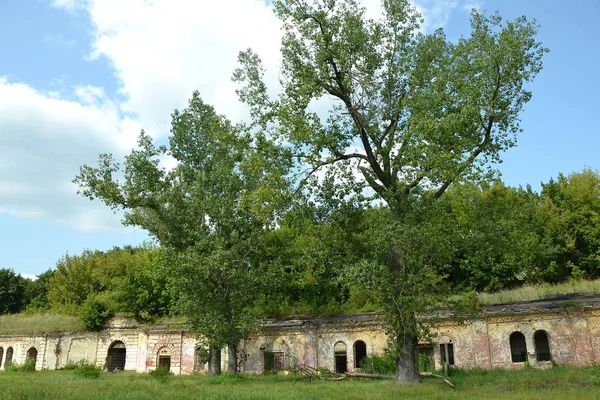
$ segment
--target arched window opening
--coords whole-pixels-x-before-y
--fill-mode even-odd
[[[163,347],[158,350],[157,361],[157,367],[160,368],[166,369],[170,371],[171,363],[171,354],[169,348],[165,347]]]
[[[12,364],[13,353],[13,349],[12,347],[8,347],[6,351],[6,356],[4,364],[4,368],[6,368]]]
[[[4,353],[4,348],[2,347],[0,347],[0,368],[2,368],[2,364]]]
[[[203,370],[207,367],[205,367],[205,363],[208,357],[208,349],[202,346],[196,346],[194,354],[194,370],[197,371]]]
[[[447,336],[442,336],[439,341],[440,347],[441,364],[444,365],[447,363],[449,365],[455,365],[454,354],[454,344],[451,338]]]
[[[367,356],[367,347],[364,341],[360,340],[359,340],[354,343],[354,366],[355,368],[359,368],[361,367],[363,362]]]
[[[284,352],[280,351],[264,351],[264,371],[280,371],[284,370]]]
[[[37,357],[38,352],[36,348],[35,347],[31,347],[27,352],[26,357],[26,362],[32,362],[35,369]]]
[[[526,343],[524,335],[520,332],[514,332],[510,335],[510,339],[511,357],[513,363],[525,362],[527,359],[527,350]]]
[[[106,365],[109,372],[123,371],[125,369],[126,355],[126,345],[121,341],[114,341],[109,348],[108,353]]]
[[[345,343],[341,342],[337,342],[334,347],[334,351],[335,371],[337,373],[347,373],[347,347]]]
[[[537,361],[551,361],[551,354],[550,350],[548,334],[544,330],[539,330],[534,333],[534,340],[536,356]]]

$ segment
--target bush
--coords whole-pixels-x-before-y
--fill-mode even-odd
[[[396,371],[396,362],[394,357],[390,354],[386,354],[383,356],[373,356],[365,358],[361,366],[362,371],[366,373],[370,373],[390,375],[395,375]]]
[[[104,321],[110,314],[106,306],[95,296],[91,295],[86,300],[82,305],[81,313],[80,315],[85,326],[89,330],[94,331],[98,331],[102,329]]]
[[[88,363],[85,361],[81,361],[76,364],[77,365],[74,369],[74,375],[83,378],[91,379],[95,379],[99,378],[101,373],[102,369],[94,364]]]
[[[79,360],[81,361],[73,362],[71,361],[68,363],[62,368],[60,369],[69,370],[74,370],[78,367],[88,365],[88,362],[85,360]]]
[[[9,365],[5,367],[4,371],[7,372],[35,372],[35,361],[33,360],[27,360],[21,365],[13,362]]]
[[[28,359],[19,367],[19,371],[24,372],[35,372],[35,360],[29,359]]]
[[[18,365],[14,363],[10,363],[9,365],[5,367],[4,371],[7,372],[19,372],[19,370],[20,370]]]
[[[165,367],[161,367],[149,372],[149,376],[163,382],[167,381],[171,375],[169,369]]]

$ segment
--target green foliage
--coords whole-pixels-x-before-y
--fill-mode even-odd
[[[206,338],[211,347],[220,348],[227,344],[237,344],[256,323],[253,305],[258,293],[257,259],[256,252],[260,235],[274,227],[274,214],[280,209],[285,197],[281,193],[287,189],[287,163],[280,157],[278,147],[259,136],[251,137],[230,122],[201,100],[199,93],[195,92],[186,109],[174,112],[172,118],[172,135],[169,140],[169,146],[154,146],[149,136],[141,132],[137,148],[126,157],[122,183],[113,177],[120,168],[111,155],[100,154],[98,167],[82,166],[80,173],[73,181],[79,185],[81,195],[93,199],[99,197],[111,208],[125,210],[124,224],[145,228],[159,241],[178,295],[177,309],[187,317],[191,330]],[[159,166],[160,158],[168,154],[179,162],[173,170],[167,171]],[[144,281],[143,277],[130,280],[135,282]],[[155,290],[142,290],[142,302],[146,292]]]
[[[169,370],[170,369],[165,367],[161,367],[156,369],[149,372],[148,375],[153,378],[159,381],[163,382],[167,382],[171,375]]]
[[[55,271],[49,268],[47,271],[38,275],[36,280],[30,282],[26,289],[27,307],[27,312],[42,312],[47,311],[50,307],[47,294],[48,292],[48,282],[54,275]]]
[[[73,370],[73,374],[78,377],[82,378],[91,379],[95,379],[99,378],[102,371],[102,369],[94,364],[88,363],[84,360],[78,362]]]
[[[306,1],[290,2],[281,0],[272,3],[283,27],[282,52],[282,95],[272,100],[262,79],[264,71],[259,57],[250,50],[240,53],[240,66],[233,79],[243,84],[238,93],[241,100],[250,106],[254,126],[289,144],[298,168],[309,172],[299,185],[310,182],[313,194],[322,183],[314,172],[325,169],[325,182],[331,182],[333,191],[363,202],[367,188],[389,208],[389,218],[371,232],[370,243],[377,244],[373,256],[357,262],[349,281],[377,288],[384,311],[388,334],[398,340],[398,356],[407,359],[417,343],[421,328],[415,314],[425,312],[438,303],[438,297],[445,288],[441,267],[449,264],[450,248],[440,230],[435,230],[436,202],[456,180],[483,180],[493,175],[492,164],[500,160],[501,152],[515,145],[520,113],[532,94],[523,87],[542,69],[542,57],[547,50],[536,39],[538,26],[522,17],[503,23],[498,13],[488,17],[475,11],[471,15],[471,35],[454,42],[449,41],[441,29],[431,34],[419,33],[420,16],[408,1],[384,1],[382,19],[368,19],[358,2],[351,0]],[[332,104],[326,121],[310,109],[310,103],[326,95]],[[407,379],[417,379],[416,359],[405,365]]]
[[[0,271],[0,314],[18,313],[24,309],[26,304],[26,290],[28,280],[14,273],[13,269],[2,268]]]
[[[94,295],[90,295],[82,305],[80,315],[83,322],[85,326],[88,330],[94,331],[98,331],[102,329],[104,320],[110,315],[110,313],[105,304],[101,301]]]
[[[27,359],[24,363],[20,365],[14,362],[14,361],[9,364],[11,365],[6,366],[4,369],[5,372],[35,372],[35,360],[33,360]]]
[[[365,358],[361,367],[361,371],[368,373],[380,374],[389,375],[395,375],[396,371],[396,360],[395,355],[388,351],[385,355],[381,356],[373,356]]]

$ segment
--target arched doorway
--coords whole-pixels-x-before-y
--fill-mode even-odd
[[[171,353],[168,347],[163,347],[158,350],[157,359],[157,368],[161,368],[166,369],[170,372],[171,360]]]
[[[513,363],[525,362],[527,359],[527,348],[525,338],[522,333],[517,331],[518,332],[513,332],[510,336],[511,359]]]
[[[337,373],[347,373],[347,345],[343,342],[337,342],[334,347],[334,351],[335,371]]]
[[[454,354],[454,344],[452,338],[448,336],[443,336],[439,339],[440,351],[440,359],[442,366],[447,365],[445,364],[451,365],[455,365]]]
[[[359,340],[354,343],[354,366],[355,368],[359,368],[361,367],[363,362],[367,356],[367,347],[365,342],[361,340]]]
[[[27,352],[26,357],[26,362],[31,363],[29,362],[33,363],[34,369],[36,365],[36,363],[38,353],[37,349],[35,347],[31,347]]]
[[[2,347],[0,347],[0,369],[2,368],[2,364],[4,353],[4,348]]]
[[[542,330],[539,330],[534,333],[534,340],[536,356],[537,361],[551,361],[551,353],[549,343],[548,333]]]
[[[122,371],[125,369],[126,355],[126,345],[121,341],[114,341],[110,346],[108,352],[106,365],[109,372]]]
[[[13,353],[13,349],[12,347],[8,347],[6,351],[6,356],[4,364],[4,369],[12,364]]]

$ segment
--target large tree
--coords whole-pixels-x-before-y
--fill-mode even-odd
[[[420,17],[407,0],[383,0],[383,15],[378,20],[368,19],[357,0],[280,0],[273,3],[275,11],[283,23],[281,83],[284,88],[278,98],[272,98],[262,78],[264,73],[259,56],[249,50],[240,54],[240,66],[233,78],[242,83],[239,93],[241,100],[249,105],[256,125],[278,136],[293,149],[295,159],[308,168],[308,176],[327,166],[329,171],[338,173],[341,188],[366,186],[389,207],[392,224],[385,232],[393,236],[379,242],[387,253],[385,280],[389,285],[385,307],[389,335],[394,339],[397,361],[397,380],[404,382],[418,381],[417,347],[420,328],[416,314],[429,303],[415,300],[426,296],[428,290],[437,280],[428,271],[430,258],[422,253],[431,237],[409,227],[408,220],[418,222],[411,214],[422,213],[456,181],[478,179],[490,172],[493,162],[499,161],[501,152],[515,145],[519,127],[519,115],[532,94],[524,87],[542,69],[542,57],[546,49],[536,40],[537,24],[522,17],[504,24],[498,14],[487,17],[473,10],[471,18],[472,34],[455,42],[448,41],[441,29],[429,34],[419,33]],[[327,118],[322,118],[315,110],[320,98],[327,98],[331,107]]]
[[[169,146],[155,146],[149,136],[142,132],[139,139],[139,147],[126,157],[124,169],[108,154],[101,154],[98,167],[83,166],[74,181],[81,187],[81,194],[91,199],[99,198],[114,209],[125,211],[123,224],[143,227],[160,242],[177,284],[180,308],[188,320],[193,331],[206,340],[210,350],[209,369],[212,374],[220,374],[220,350],[226,346],[229,350],[229,371],[237,369],[236,346],[254,325],[253,305],[258,293],[254,250],[263,231],[273,226],[274,214],[278,209],[279,194],[288,187],[284,174],[287,169],[286,160],[279,157],[278,149],[259,134],[250,137],[241,127],[232,125],[225,117],[216,114],[213,108],[202,101],[196,91],[184,111],[174,111]],[[171,171],[160,166],[160,159],[168,155],[178,162]],[[119,180],[120,172],[125,176]]]

